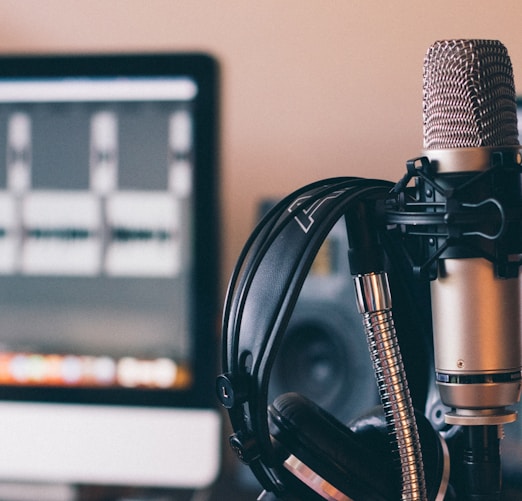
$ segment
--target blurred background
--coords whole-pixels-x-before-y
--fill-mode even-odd
[[[19,53],[175,51],[203,51],[212,53],[220,61],[222,82],[221,179],[223,263],[222,276],[227,279],[239,250],[254,224],[259,200],[268,196],[279,196],[313,180],[336,175],[357,175],[395,180],[402,174],[406,159],[417,156],[422,146],[422,68],[424,54],[431,43],[442,38],[492,38],[501,40],[508,48],[515,72],[515,84],[522,90],[522,38],[517,14],[520,4],[515,0],[494,4],[486,0],[396,1],[392,3],[356,0],[337,2],[314,0],[216,1],[208,0],[21,0],[1,0],[0,53]]]
[[[226,283],[243,244],[255,224],[261,202],[268,198],[277,198],[309,182],[337,175],[372,177],[396,180],[402,176],[406,160],[418,155],[422,147],[422,68],[425,51],[433,41],[448,38],[491,38],[501,40],[508,49],[514,68],[516,86],[522,94],[522,44],[518,0],[495,2],[484,0],[395,1],[357,0],[334,1],[314,0],[258,1],[222,0],[0,0],[0,54],[17,54],[173,52],[208,52],[219,61],[221,85],[220,162],[221,239],[222,250],[220,271],[223,297]],[[234,472],[222,482],[229,491],[237,479]],[[91,499],[110,499],[93,491]]]

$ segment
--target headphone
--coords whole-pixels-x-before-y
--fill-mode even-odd
[[[231,277],[224,306],[222,332],[223,339],[222,360],[223,374],[217,378],[216,389],[219,399],[228,412],[234,432],[228,442],[241,460],[249,466],[266,492],[258,499],[312,500],[316,499],[382,501],[400,499],[401,487],[384,417],[381,407],[351,423],[341,423],[319,406],[297,393],[279,395],[269,406],[268,391],[271,369],[300,291],[316,254],[335,223],[363,200],[384,200],[394,185],[388,181],[343,177],[327,179],[307,185],[283,199],[266,214],[245,244]],[[446,456],[443,442],[423,414],[417,412],[416,419],[422,445],[428,500],[441,500],[447,483]]]

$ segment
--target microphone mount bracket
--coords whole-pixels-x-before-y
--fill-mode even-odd
[[[414,273],[418,276],[435,280],[438,274],[437,260],[482,257],[493,263],[496,275],[501,278],[512,278],[517,276],[522,260],[522,209],[521,182],[522,166],[510,156],[497,152],[492,158],[492,165],[487,170],[444,173],[437,173],[437,164],[424,156],[409,160],[406,165],[407,171],[403,178],[394,186],[385,202],[384,219],[389,230],[399,233]],[[414,187],[409,185],[413,179]]]

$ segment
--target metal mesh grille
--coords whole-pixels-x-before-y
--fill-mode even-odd
[[[518,145],[518,136],[515,92],[511,62],[506,49],[501,42],[490,40],[448,40],[436,42],[429,48],[424,61],[423,108],[424,134],[424,149],[464,148],[469,147]]]

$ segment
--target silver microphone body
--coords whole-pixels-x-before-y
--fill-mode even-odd
[[[449,230],[450,249],[437,260],[437,279],[431,282],[432,310],[436,377],[441,399],[452,411],[445,416],[449,424],[474,425],[492,425],[506,423],[516,419],[516,413],[509,408],[520,399],[522,358],[520,307],[520,286],[518,272],[501,277],[495,262],[473,248],[477,240],[504,240],[503,249],[510,253],[510,232],[516,233],[516,223],[506,221],[512,205],[520,202],[520,176],[516,166],[520,164],[516,112],[516,101],[510,60],[501,42],[478,40],[453,40],[434,43],[426,55],[424,73],[424,153],[435,170],[434,179],[447,193],[460,195],[444,201],[447,221],[451,229],[451,204],[457,204],[460,211],[470,210],[470,221],[465,221],[454,234]],[[485,207],[497,215],[480,230],[480,215]],[[511,193],[503,195],[507,185]],[[473,221],[474,210],[479,220]],[[507,258],[519,259],[518,255]]]

